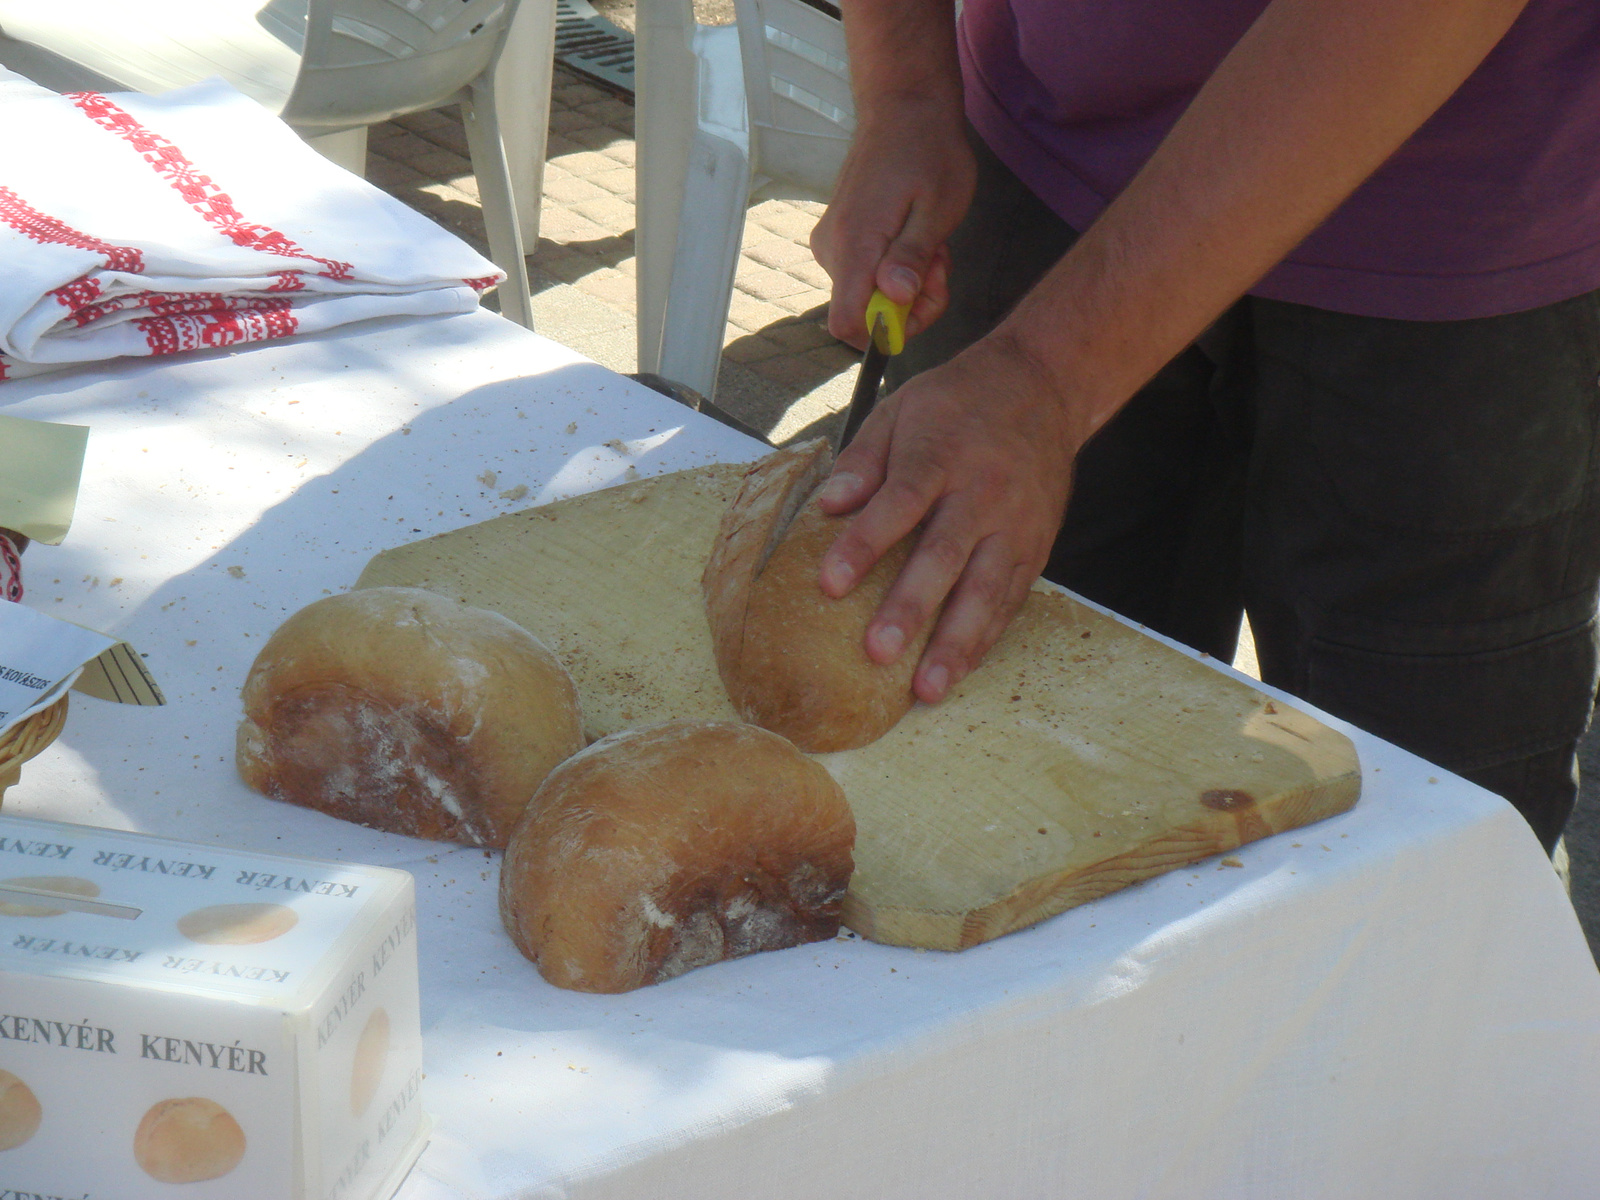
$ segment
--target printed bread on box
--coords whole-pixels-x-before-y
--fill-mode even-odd
[[[386,1200],[425,1145],[427,1123],[420,1106],[421,1054],[413,882],[403,871],[233,851],[107,830],[0,816],[0,1194],[127,1200]]]

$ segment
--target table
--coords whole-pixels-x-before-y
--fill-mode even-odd
[[[1572,1197],[1595,1189],[1600,1160],[1600,983],[1568,904],[1531,834],[1505,802],[1353,729],[1365,772],[1365,796],[1350,814],[1239,850],[1242,869],[1199,863],[959,955],[913,952],[847,938],[707,968],[657,987],[614,998],[557,991],[517,955],[497,923],[495,855],[368,831],[250,794],[232,770],[238,688],[259,645],[291,610],[350,584],[377,549],[626,478],[760,453],[758,445],[488,313],[368,324],[313,338],[177,359],[129,361],[0,385],[0,411],[93,426],[77,522],[65,545],[28,551],[29,602],[47,612],[120,634],[146,653],[171,705],[142,711],[77,698],[64,735],[7,795],[7,812],[410,869],[418,879],[430,1144],[401,1200],[778,1197]]]

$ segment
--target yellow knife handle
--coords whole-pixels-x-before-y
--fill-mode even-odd
[[[880,351],[892,356],[902,352],[905,341],[905,326],[910,307],[896,304],[880,291],[875,289],[865,310],[865,323],[874,342]]]

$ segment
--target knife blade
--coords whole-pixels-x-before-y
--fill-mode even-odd
[[[847,410],[839,448],[848,445],[876,403],[883,376],[889,357],[900,352],[904,345],[904,325],[909,306],[900,306],[889,300],[881,291],[874,290],[865,314],[869,330],[869,340]]]
[[[883,326],[880,316],[874,326],[851,397],[840,442],[840,449],[849,444],[874,406],[889,356],[878,344],[877,333]]]

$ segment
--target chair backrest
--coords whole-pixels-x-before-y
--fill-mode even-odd
[[[736,0],[758,198],[827,200],[848,148],[855,121],[842,23],[802,0]]]
[[[396,115],[444,104],[494,64],[518,0],[272,0],[257,18],[280,39],[301,46],[302,68],[282,116],[297,128],[335,131],[373,124]]]

